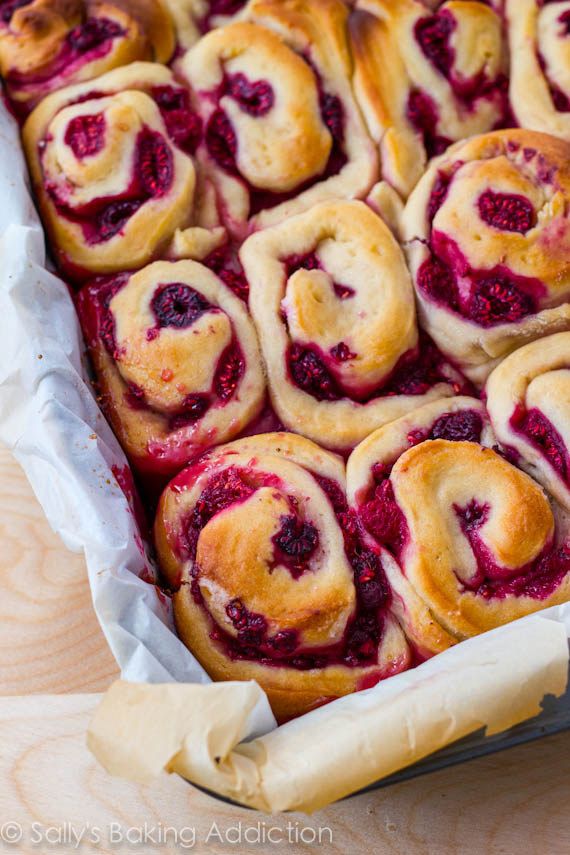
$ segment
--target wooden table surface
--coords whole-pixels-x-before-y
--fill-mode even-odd
[[[68,552],[49,529],[21,470],[5,449],[0,450],[0,853],[102,852],[156,853],[189,851],[217,855],[232,853],[384,853],[444,855],[509,855],[515,853],[550,855],[570,852],[570,735],[563,734],[337,804],[309,818],[296,814],[274,818],[227,806],[195,790],[178,778],[165,776],[151,786],[139,787],[107,776],[85,749],[85,729],[100,694],[118,674],[94,615],[82,558]]]

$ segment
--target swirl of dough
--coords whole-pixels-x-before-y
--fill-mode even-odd
[[[266,226],[304,210],[320,200],[339,197],[364,198],[377,178],[377,157],[354,99],[349,81],[350,61],[346,43],[344,23],[348,12],[340,0],[320,0],[316,3],[305,0],[267,0],[247,5],[247,19],[209,32],[179,62],[179,70],[190,85],[206,131],[198,153],[205,180],[214,186],[223,223],[240,239],[254,228]]]
[[[455,145],[429,167],[408,200],[402,219],[402,232],[419,303],[419,320],[444,353],[452,359],[477,383],[482,382],[498,361],[523,342],[570,327],[570,144],[549,135],[519,129],[492,132]]]
[[[50,94],[32,113],[24,126],[23,137],[31,173],[45,225],[50,235],[56,261],[71,278],[84,279],[93,274],[106,274],[139,267],[150,261],[170,244],[177,230],[192,224],[196,178],[191,151],[192,122],[198,119],[184,103],[189,95],[177,85],[169,69],[151,63],[134,63],[105,74],[94,83],[87,82]]]
[[[353,447],[374,429],[430,399],[455,394],[464,381],[431,344],[418,336],[410,277],[400,248],[384,223],[362,202],[337,201],[323,203],[302,214],[251,236],[242,247],[241,257],[250,285],[250,307],[259,334],[274,408],[285,426],[333,449],[344,451]]]
[[[162,570],[173,591],[174,614],[179,635],[214,679],[255,679],[267,693],[276,716],[281,720],[304,712],[330,700],[371,685],[409,666],[409,654],[404,635],[390,612],[390,592],[385,579],[379,550],[356,532],[346,505],[343,461],[303,438],[288,434],[267,434],[243,439],[217,449],[181,472],[162,493],[155,524],[155,540]]]
[[[526,470],[552,494],[560,504],[570,511],[570,333],[562,332],[525,345],[506,358],[491,374],[486,385],[487,406],[496,435],[501,443],[519,457],[520,466]]]
[[[239,434],[260,412],[264,401],[265,386],[256,334],[244,303],[208,268],[194,261],[156,262],[133,274],[95,281],[85,286],[78,296],[79,313],[97,376],[103,404],[119,439],[133,464],[142,471],[171,475],[191,459],[213,445],[225,442]]]
[[[348,463],[348,498],[368,532],[392,554],[392,561],[384,560],[384,567],[393,591],[393,608],[409,638],[424,656],[439,652],[457,642],[544,608],[567,601],[570,596],[570,547],[566,517],[530,476],[508,461],[497,445],[483,405],[474,399],[462,398],[429,405],[373,433],[353,453]]]
[[[546,132],[570,141],[570,2],[557,0],[546,3],[536,0],[505,0],[505,11],[511,56],[510,73],[510,98],[514,114],[521,127]]]
[[[426,4],[417,0],[357,0],[349,21],[350,38],[355,57],[354,88],[370,131],[380,150],[382,176],[405,198],[420,178],[429,159],[443,152],[451,143],[500,126],[507,118],[507,64],[500,16],[486,3],[456,0],[439,3],[432,13],[426,9]]]
[[[175,48],[174,28],[169,14],[161,0],[43,0],[5,0],[0,5],[0,72],[5,81],[8,94],[20,112],[27,112],[50,92],[71,84],[92,79],[110,70],[140,60],[155,60],[162,63],[168,62]]]

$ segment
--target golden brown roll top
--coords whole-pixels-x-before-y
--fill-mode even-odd
[[[78,296],[78,306],[85,335],[96,371],[103,404],[121,443],[135,466],[145,472],[171,475],[191,459],[213,445],[225,442],[239,434],[258,414],[263,406],[265,387],[256,335],[245,305],[214,272],[196,261],[157,262],[134,274],[99,280],[85,286]]]
[[[523,342],[570,327],[570,221],[568,204],[570,191],[570,144],[551,136],[522,130],[505,130],[483,135],[454,146],[430,166],[409,199],[404,213],[402,231],[419,304],[420,321],[442,350],[477,382],[482,382],[497,361]]]
[[[453,643],[549,606],[565,602],[570,595],[570,548],[566,518],[532,478],[509,461],[494,439],[482,404],[464,397],[453,402],[448,412],[441,412],[449,402],[428,405],[406,418],[376,431],[354,451],[348,463],[348,496],[367,531],[392,554],[393,560],[383,563],[394,594],[393,607],[409,638],[425,654],[441,651]]]
[[[178,230],[193,224],[196,177],[192,153],[201,132],[200,122],[190,106],[188,93],[178,84],[169,70],[156,64],[135,63],[102,76],[94,83],[88,82],[53,93],[40,104],[25,123],[23,138],[31,174],[45,226],[50,236],[56,261],[71,278],[84,279],[91,274],[105,274],[139,267],[164,252]]]
[[[213,451],[178,475],[162,495],[155,524],[155,541],[165,578],[174,590],[175,617],[179,635],[214,679],[256,679],[267,692],[278,719],[297,715],[334,698],[371,685],[409,665],[409,653],[403,634],[389,611],[390,594],[383,572],[380,551],[357,531],[345,500],[344,467],[341,460],[305,439],[289,434],[267,434],[240,440]]]
[[[433,345],[418,335],[411,282],[400,248],[384,223],[363,202],[331,201],[249,237],[240,254],[250,285],[250,306],[259,336],[267,370],[272,403],[285,426],[333,449],[348,450],[379,426],[431,399],[452,395],[463,386],[463,378],[444,360]]]
[[[507,58],[503,43],[501,17],[487,3],[456,0],[435,4],[426,4],[412,0],[357,0],[349,20],[351,43],[355,58],[354,87],[370,132],[380,150],[382,175],[404,198],[412,190],[430,158],[443,152],[452,142],[496,128],[507,119]],[[430,12],[428,5],[436,7]]]
[[[73,83],[89,80],[115,68],[140,60],[155,60],[164,64],[172,57],[175,44],[173,23],[162,0],[41,0],[7,0],[0,8],[0,72],[5,80],[9,96],[22,111],[27,111],[49,92]]]
[[[350,61],[345,38],[346,8],[337,0],[319,0],[315,4],[300,0],[268,1],[249,4],[246,21],[232,24],[206,34],[182,59],[178,68],[194,91],[195,103],[204,124],[204,140],[198,151],[204,181],[214,188],[222,221],[240,239],[251,229],[271,225],[324,199],[339,197],[364,197],[377,177],[376,156],[352,94],[349,81]]]

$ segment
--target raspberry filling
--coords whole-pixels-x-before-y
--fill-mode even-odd
[[[335,361],[342,363],[356,358],[357,354],[351,351],[348,345],[343,340],[330,349],[330,354]]]
[[[412,90],[409,95],[406,110],[406,116],[416,131],[421,134],[427,154],[430,159],[444,152],[451,143],[451,139],[439,134],[437,130],[439,118],[439,111],[433,99],[426,93],[420,90]]]
[[[461,441],[480,442],[483,428],[483,420],[481,414],[473,410],[464,410],[453,413],[446,413],[439,417],[434,423],[429,434],[429,439],[442,439],[450,441]]]
[[[414,34],[425,56],[445,77],[449,77],[456,56],[450,44],[450,37],[456,27],[456,22],[453,16],[449,11],[444,9],[432,15],[419,19],[414,26]]]
[[[274,104],[274,93],[270,84],[265,80],[251,81],[242,73],[226,76],[224,83],[224,93],[233,98],[239,105],[242,110],[252,116],[259,117],[268,113]]]
[[[462,588],[488,600],[493,599],[502,599],[508,596],[526,596],[536,599],[542,600],[552,595],[570,570],[570,547],[566,545],[557,548],[551,544],[547,545],[542,554],[525,566],[514,570],[498,565],[479,532],[489,517],[491,508],[488,504],[480,504],[474,499],[465,507],[453,506],[460,521],[462,529],[469,542],[476,560],[478,570],[474,578],[468,583],[462,583]]]
[[[318,531],[312,523],[300,520],[296,515],[292,514],[282,518],[280,531],[271,539],[275,549],[275,564],[285,565],[295,579],[300,577],[307,568],[307,562],[317,548],[319,543]]]
[[[124,30],[116,22],[106,18],[88,18],[88,19],[70,31],[67,37],[67,42],[75,54],[83,54],[95,50],[105,43],[119,36],[124,34]]]
[[[221,401],[225,403],[232,399],[245,370],[245,360],[242,351],[235,342],[227,347],[220,359],[214,380],[214,389],[217,396]]]
[[[102,58],[110,52],[115,39],[126,35],[125,30],[116,22],[107,18],[88,18],[68,32],[58,54],[45,66],[33,74],[14,70],[8,72],[7,77],[12,87],[24,90],[29,87],[34,87],[48,82],[54,78],[60,76],[68,77],[87,62]]]
[[[247,303],[249,294],[249,285],[241,264],[237,251],[233,246],[226,244],[212,252],[204,261],[204,265],[210,269],[232,290],[234,294]]]
[[[568,450],[562,437],[547,417],[539,410],[534,408],[527,411],[522,407],[517,407],[510,421],[512,427],[527,438],[541,454],[564,481],[569,484],[570,465]]]
[[[566,10],[558,17],[558,21],[561,25],[560,34],[562,37],[566,37],[570,35],[570,10]]]
[[[545,287],[539,280],[518,275],[502,265],[486,270],[473,270],[455,242],[440,232],[433,231],[430,242],[431,255],[419,267],[416,277],[418,288],[431,300],[448,308],[483,327],[489,327],[503,323],[514,323],[538,311],[539,298],[545,293]]]
[[[545,57],[537,50],[537,57],[538,63],[546,81],[554,107],[560,113],[566,113],[570,112],[570,99],[566,93],[550,78],[548,71],[548,66]],[[570,19],[569,10],[565,10],[558,18],[561,27],[557,35],[561,38],[567,38],[570,34]]]
[[[77,116],[68,123],[64,137],[65,144],[71,148],[76,158],[80,159],[97,154],[104,146],[106,125],[104,114],[97,114]]]
[[[188,154],[193,155],[202,138],[202,120],[191,108],[189,92],[182,88],[166,85],[153,88],[151,95],[158,106],[165,123],[169,135],[176,145]]]
[[[377,389],[357,397],[354,391],[349,395],[343,390],[330,369],[334,364],[356,358],[357,354],[353,353],[343,341],[335,346],[327,356],[316,344],[309,346],[293,343],[289,347],[287,354],[287,363],[290,378],[296,386],[319,401],[337,401],[350,397],[363,405],[378,398],[399,395],[423,395],[439,383],[451,384],[450,367],[434,344],[422,334],[418,348],[408,352],[402,356],[391,373]],[[453,382],[457,393],[468,390],[467,384]]]
[[[237,633],[237,638],[231,636],[216,625],[212,625],[211,638],[219,644],[230,659],[245,659],[275,666],[285,666],[301,670],[317,669],[336,664],[352,667],[375,665],[383,627],[383,609],[389,604],[390,592],[378,552],[363,543],[358,521],[349,509],[342,489],[335,481],[315,475],[315,479],[328,497],[342,530],[347,556],[353,568],[357,599],[357,608],[340,643],[328,647],[302,649],[298,632],[293,629],[284,629],[270,636],[266,616],[249,610],[240,598],[233,598],[226,607],[226,613]],[[180,558],[195,561],[200,532],[216,514],[246,500],[261,486],[282,487],[275,475],[258,475],[231,465],[222,472],[211,477],[184,527],[178,546]],[[282,518],[280,529],[272,538],[275,564],[283,564],[296,579],[309,569],[307,563],[319,547],[319,532],[310,521],[299,518],[295,502],[291,499],[291,513]],[[194,563],[190,587],[194,602],[207,609],[199,587],[200,568]]]
[[[461,441],[480,442],[483,428],[483,420],[481,414],[473,410],[463,410],[453,413],[445,413],[436,420],[430,428],[420,428],[410,431],[407,438],[410,445],[416,445],[426,440],[443,439],[450,441]]]
[[[286,277],[288,278],[300,269],[313,270],[320,269],[324,269],[315,251],[302,255],[293,255],[282,260],[285,267]],[[354,296],[354,290],[350,287],[333,281],[333,288],[337,297],[342,300]]]
[[[9,24],[14,13],[20,8],[30,5],[34,0],[4,0],[0,5],[0,18],[4,23]]]
[[[431,223],[447,196],[448,192],[453,176],[452,174],[444,172],[440,170],[437,174],[429,199],[427,211],[429,223]]]
[[[352,397],[363,404],[378,397],[398,394],[419,395],[424,394],[435,385],[442,382],[449,383],[449,366],[434,344],[422,333],[418,348],[403,355],[391,373],[383,382],[381,386],[371,392],[363,389],[362,394],[351,393]],[[356,358],[358,354],[352,351],[346,342],[340,341],[325,354],[317,345],[303,345],[291,342],[287,355],[287,364],[290,377],[297,386],[318,400],[339,400],[348,397],[335,378],[334,366]],[[315,270],[324,268],[315,252],[314,251],[301,255],[289,256],[282,260],[287,278],[300,269]],[[348,286],[333,282],[334,291],[339,299],[344,300],[353,296],[355,292]],[[287,324],[286,313],[283,320]]]
[[[535,216],[534,209],[530,201],[523,196],[515,194],[496,193],[488,189],[479,197],[477,205],[481,219],[494,228],[504,231],[516,232],[524,234],[535,224]]]
[[[217,109],[212,114],[207,124],[205,134],[205,141],[209,154],[218,165],[227,172],[233,173],[237,171],[235,160],[237,149],[237,139],[232,124],[223,110]]]
[[[537,56],[538,62],[547,83],[552,101],[555,108],[558,112],[570,112],[570,98],[549,76],[547,64],[545,57],[538,51]],[[557,19],[561,26],[558,34],[560,38],[567,38],[570,34],[570,10],[566,10]]]
[[[365,528],[379,543],[387,547],[398,556],[407,536],[407,525],[403,514],[396,501],[390,479],[386,478],[373,488],[370,498],[363,504],[359,510],[360,517]]]
[[[451,37],[457,26],[455,18],[448,9],[443,9],[433,14],[419,19],[414,26],[414,35],[422,52],[427,59],[448,82],[455,96],[467,111],[473,111],[476,101],[483,98],[494,99],[500,96],[501,106],[501,118],[497,126],[504,124],[508,116],[508,82],[505,76],[501,74],[494,79],[489,79],[484,69],[469,78],[458,77],[454,72],[455,52],[451,44]],[[422,135],[425,148],[429,158],[439,155],[449,146],[452,140],[438,133],[439,111],[435,102],[424,90],[415,89],[410,92],[406,110],[407,118],[416,130]]]
[[[212,307],[204,297],[188,285],[180,283],[173,283],[165,285],[159,285],[151,301],[151,307],[156,319],[159,328],[169,327],[182,328],[187,328],[205,312]]]
[[[113,277],[100,277],[84,287],[77,297],[77,307],[85,337],[92,348],[100,341],[115,362],[120,362],[123,354],[116,340],[115,319],[110,307],[112,299],[129,280],[129,273]],[[245,358],[238,343],[234,340],[223,351],[217,364],[211,390],[203,392],[190,392],[184,399],[178,412],[169,417],[169,430],[176,430],[189,426],[201,419],[212,406],[223,406],[233,398],[245,371]],[[182,283],[158,284],[150,305],[157,324],[147,330],[147,340],[153,341],[163,328],[188,329],[205,311],[217,311],[199,292]],[[142,410],[153,410],[146,400],[144,390],[131,383],[126,383],[125,401],[132,408]],[[162,373],[163,380],[168,381],[174,374],[166,367]]]
[[[194,393],[187,396],[184,401],[180,412],[169,419],[169,428],[174,431],[190,426],[204,417],[210,407],[210,402],[207,395]]]
[[[81,225],[86,242],[90,245],[104,243],[123,231],[128,222],[145,202],[163,197],[171,188],[174,178],[174,166],[172,154],[168,144],[161,134],[146,127],[140,131],[136,142],[133,175],[130,185],[120,197],[105,197],[94,200],[81,207],[70,207],[60,195],[60,190],[46,180],[46,190],[50,194],[59,213],[68,219]],[[73,136],[73,120],[65,131]],[[82,142],[76,142],[82,152]],[[45,144],[39,148],[45,150]]]
[[[204,139],[206,148],[211,158],[225,171],[243,181],[249,190],[251,216],[262,210],[273,207],[297,195],[315,183],[338,173],[347,161],[344,151],[344,127],[345,119],[342,104],[338,96],[324,91],[319,71],[307,60],[317,80],[321,118],[331,134],[333,143],[326,168],[322,174],[307,181],[290,191],[278,193],[254,187],[244,180],[239,172],[236,161],[238,142],[234,127],[223,109],[217,107],[210,116],[206,124]],[[224,95],[231,97],[237,102],[242,110],[255,117],[264,116],[273,108],[275,96],[271,84],[264,80],[251,81],[242,73],[226,76],[215,94],[218,99]]]
[[[207,32],[213,25],[212,19],[218,16],[232,16],[241,11],[246,4],[247,0],[212,0],[207,4],[209,8],[207,15],[200,21],[200,29],[202,33]]]

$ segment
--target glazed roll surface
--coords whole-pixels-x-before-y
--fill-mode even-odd
[[[177,83],[170,70],[156,64],[134,63],[101,76],[95,84],[89,82],[58,91],[47,97],[28,118],[23,131],[25,150],[44,223],[51,238],[53,255],[61,268],[71,279],[84,279],[94,274],[106,274],[140,267],[165,252],[178,230],[194,224],[196,175],[192,153],[200,133],[200,121],[190,108],[188,93]]]
[[[357,0],[349,20],[350,39],[355,58],[354,87],[371,134],[379,147],[382,175],[405,199],[421,175],[429,159],[442,153],[452,142],[505,125],[508,121],[507,53],[503,42],[501,16],[486,3],[457,0],[429,4],[412,0]]]
[[[196,261],[156,262],[136,273],[101,279],[86,285],[78,296],[78,306],[84,332],[96,372],[103,404],[119,439],[132,462],[140,471],[170,476],[191,459],[213,445],[226,442],[239,434],[259,413],[264,404],[265,386],[256,334],[244,302],[211,270]]]
[[[281,224],[262,231],[246,240],[240,254],[250,285],[250,307],[260,338],[273,405],[282,422],[289,428],[340,452],[351,448],[374,429],[430,399],[452,395],[465,386],[465,380],[418,331],[411,282],[400,247],[382,221],[362,202],[335,201],[324,203]]]
[[[214,679],[255,679],[266,690],[277,718],[283,720],[355,690],[365,688],[409,666],[409,650],[403,634],[390,611],[390,593],[383,570],[381,552],[366,535],[360,535],[346,503],[343,461],[301,437],[279,433],[250,437],[216,449],[177,476],[161,497],[155,525],[155,539],[162,569],[174,592],[175,617],[179,635]]]
[[[338,197],[363,198],[377,178],[377,157],[352,94],[349,79],[350,60],[345,35],[346,8],[337,0],[258,1],[248,6],[247,21],[235,23],[208,33],[183,57],[178,68],[194,91],[194,102],[204,124],[204,139],[197,153],[205,179],[214,189],[222,221],[240,240],[251,230],[273,224],[324,199]]]
[[[570,595],[570,549],[567,513],[527,474],[510,461],[508,453],[498,445],[482,403],[465,397],[429,404],[415,412],[374,432],[353,453],[347,464],[348,496],[366,530],[391,553],[393,561],[384,560],[384,568],[394,593],[393,608],[412,643],[426,656],[441,651],[454,643],[549,606],[565,602]]]
[[[71,84],[92,79],[110,70],[140,60],[155,60],[161,63],[167,63],[175,50],[174,30],[171,18],[162,0],[51,0],[8,0],[0,7],[0,70],[10,97],[18,106],[19,111],[25,113],[50,92]]]
[[[522,127],[553,134],[570,142],[570,3],[565,0],[554,0],[544,3],[539,0],[505,0],[505,11],[508,31],[511,60],[510,75],[510,97],[515,118]]]
[[[480,384],[495,364],[512,350],[531,339],[570,327],[570,220],[568,209],[570,186],[570,145],[555,137],[522,130],[506,130],[483,135],[455,145],[429,167],[410,197],[403,215],[402,233],[419,304],[420,321],[443,351]]]

